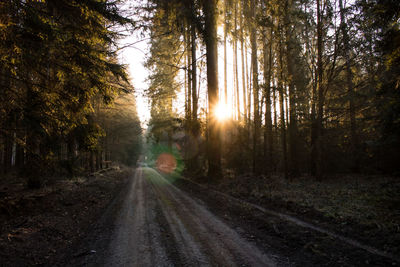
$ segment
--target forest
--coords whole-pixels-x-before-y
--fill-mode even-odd
[[[228,168],[236,173],[281,174],[284,179],[291,179],[308,174],[321,181],[324,176],[341,173],[398,174],[400,96],[399,91],[399,4],[395,1],[286,1],[226,0],[222,1],[149,1],[150,54],[145,64],[150,71],[147,94],[151,102],[150,134],[154,140],[168,142],[180,140],[188,172],[206,174],[214,180]],[[177,101],[184,93],[184,108],[176,109]],[[186,137],[174,137],[178,131],[183,131]]]
[[[107,166],[113,161],[119,161],[129,165],[135,163],[140,149],[141,135],[140,121],[136,113],[135,99],[125,66],[118,62],[116,41],[120,34],[116,26],[127,27],[133,24],[131,20],[121,15],[115,3],[106,1],[19,1],[9,0],[0,2],[1,37],[0,50],[1,78],[1,110],[0,114],[1,170],[3,174],[16,171],[27,180],[29,187],[40,187],[45,177],[60,175],[72,175],[86,171],[94,171]]]
[[[34,179],[37,173],[45,170],[51,173],[63,169],[71,174],[77,169],[96,170],[105,162],[118,161],[134,164],[140,149],[140,125],[128,73],[117,57],[119,32],[124,27],[144,32],[150,36],[149,49],[145,64],[149,71],[147,95],[151,104],[150,140],[181,143],[188,172],[221,176],[223,169],[232,169],[238,173],[281,173],[286,180],[308,173],[320,180],[326,175],[340,173],[385,173],[398,174],[400,96],[399,91],[399,6],[396,1],[256,1],[225,1],[221,2],[193,1],[151,1],[136,4],[135,21],[120,14],[114,2],[74,3],[59,1],[3,1],[2,6],[1,48],[2,82],[1,105],[1,167],[3,174],[15,169]],[[223,73],[218,73],[219,57],[223,67]],[[221,119],[217,113],[228,115]]]
[[[359,266],[363,265],[386,266],[399,264],[400,186],[400,1],[393,0],[1,0],[0,5],[0,265],[11,266],[198,266]],[[122,55],[128,49],[144,54],[144,73],[127,58]],[[134,83],[140,78],[146,81],[145,89]],[[145,52],[135,46],[145,42]],[[149,114],[148,122],[142,115],[144,111]],[[142,101],[148,103],[148,110],[144,110]],[[134,35],[133,42],[125,41]]]

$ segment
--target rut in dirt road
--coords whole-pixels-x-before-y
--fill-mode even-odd
[[[150,168],[139,168],[136,172],[133,182],[116,221],[117,227],[103,262],[105,266],[217,266],[275,266],[272,256],[268,256],[252,244],[242,238],[232,229],[212,214],[201,204],[171,184],[157,172]]]

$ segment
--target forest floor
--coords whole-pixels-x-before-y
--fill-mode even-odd
[[[204,179],[193,179],[207,187],[208,192],[210,187],[218,192],[223,192],[228,195],[272,212],[291,216],[300,220],[328,231],[334,235],[339,235],[371,249],[376,249],[381,253],[399,259],[396,255],[400,255],[400,179],[396,177],[349,175],[338,176],[327,178],[321,182],[317,182],[311,177],[302,177],[289,182],[278,176],[267,177],[263,176],[255,176],[250,174],[232,178],[225,178],[208,186]]]
[[[89,176],[81,176],[70,179],[64,179],[60,178],[47,181],[47,185],[40,189],[27,189],[24,185],[24,181],[15,176],[2,177],[0,184],[0,266],[39,266],[43,265],[50,266],[60,258],[79,242],[93,224],[103,212],[105,208],[126,183],[133,170],[122,167],[112,167],[100,171]]]
[[[82,251],[89,248],[97,253],[87,253],[80,257],[67,257],[61,265],[72,266],[213,266],[287,266],[287,259],[282,259],[265,248],[259,247],[251,240],[240,234],[240,227],[232,227],[220,216],[212,213],[204,202],[199,200],[173,184],[171,180],[161,174],[157,170],[147,167],[137,168],[128,186],[113,202],[98,221],[92,231],[71,255],[82,255]]]
[[[210,185],[199,180],[177,179],[163,175],[151,168],[145,167],[137,168],[134,175],[132,169],[118,167],[102,171],[88,177],[54,181],[40,190],[25,190],[21,182],[11,184],[4,178],[0,187],[0,266],[25,266],[29,265],[50,266],[197,266],[393,266],[399,265],[399,215],[398,210],[399,182],[396,178],[357,177],[346,177],[326,180],[320,184],[306,177],[286,184],[281,178],[246,175],[236,178],[226,178]]]
[[[400,262],[396,254],[392,254],[388,251],[380,250],[358,238],[361,232],[339,232],[342,225],[330,219],[325,220],[318,211],[304,213],[288,201],[281,200],[280,206],[275,202],[269,200],[263,203],[249,194],[242,193],[232,197],[233,193],[247,185],[229,184],[230,180],[215,184],[201,184],[185,179],[177,179],[163,175],[151,168],[143,167],[137,169],[130,183],[107,209],[88,235],[70,255],[83,255],[78,257],[70,256],[59,264],[65,266],[397,266]],[[96,253],[86,253],[89,249]],[[220,192],[230,192],[230,195]]]

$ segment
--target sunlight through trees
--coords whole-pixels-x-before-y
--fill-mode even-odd
[[[150,103],[149,141],[163,142],[170,147],[177,142],[182,144],[182,153],[190,156],[185,163],[188,172],[221,177],[221,171],[248,172],[268,174],[281,173],[287,180],[308,172],[320,180],[327,174],[339,172],[394,172],[399,169],[395,159],[400,147],[398,121],[400,101],[398,91],[399,4],[395,1],[358,0],[349,2],[312,0],[300,1],[229,0],[139,1],[126,2],[123,9],[120,1],[8,1],[1,2],[0,58],[1,70],[1,160],[3,173],[14,169],[23,170],[28,176],[42,169],[56,169],[59,163],[91,170],[108,161],[116,154],[130,162],[129,153],[138,154],[140,127],[134,101],[130,95],[133,90],[124,66],[117,61],[117,40],[130,29],[149,38],[145,66],[148,70],[146,94]],[[112,152],[111,147],[130,147],[128,152]]]
[[[398,75],[395,62],[398,30],[398,4],[392,1],[382,4],[377,1],[358,0],[348,3],[333,1],[272,1],[250,0],[200,1],[193,0],[164,2],[153,0],[142,15],[150,24],[151,35],[149,65],[151,85],[149,91],[153,111],[150,126],[156,140],[160,141],[164,135],[166,143],[174,143],[174,133],[183,131],[187,136],[194,136],[202,152],[187,166],[197,166],[191,171],[208,170],[221,154],[226,169],[232,168],[239,172],[272,173],[279,172],[289,179],[308,172],[320,180],[326,174],[337,172],[357,172],[392,171],[396,168],[391,159],[399,148],[398,135],[390,132],[396,128],[393,118],[398,115],[396,104],[389,104],[390,100],[397,99],[395,80]],[[381,9],[389,17],[380,21],[377,12]],[[179,98],[184,98],[184,107],[173,107]],[[213,44],[214,34],[218,35],[220,45]],[[214,19],[216,24],[214,29],[209,28]],[[387,156],[381,157],[390,144]],[[206,157],[217,157],[207,163]],[[216,67],[219,61],[223,64],[220,68]],[[387,40],[392,40],[395,44],[390,45]]]

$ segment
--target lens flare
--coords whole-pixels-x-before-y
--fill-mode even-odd
[[[159,155],[156,161],[156,166],[159,171],[166,174],[170,174],[175,171],[175,170],[177,166],[177,161],[175,157],[171,154],[167,153],[163,153]]]

